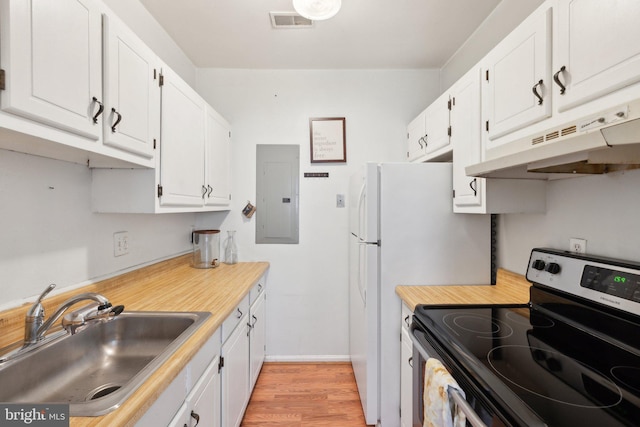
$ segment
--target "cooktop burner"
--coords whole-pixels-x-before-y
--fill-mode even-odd
[[[487,390],[491,398],[502,405],[510,406],[509,399],[521,399],[549,426],[635,426],[640,418],[640,355],[604,341],[595,334],[581,329],[528,305],[509,306],[419,306],[416,310],[416,319],[423,323],[445,349],[464,354],[457,359],[478,382],[481,388]],[[499,383],[506,384],[512,396],[492,394],[492,389],[500,389]]]

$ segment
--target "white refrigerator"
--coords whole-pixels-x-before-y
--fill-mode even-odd
[[[454,214],[452,207],[452,167],[450,163],[368,163],[350,179],[349,198],[350,217],[349,221],[350,355],[367,424],[385,427],[396,427],[400,425],[400,365],[401,301],[395,293],[395,286],[401,285],[489,284],[490,279],[490,215]]]

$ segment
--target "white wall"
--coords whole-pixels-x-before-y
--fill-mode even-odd
[[[139,215],[95,214],[91,212],[91,171],[85,166],[8,151],[0,150],[0,290],[0,307],[16,306],[21,300],[38,295],[49,283],[57,283],[56,290],[85,283],[91,279],[118,272],[143,263],[188,251],[191,246],[189,240],[191,225],[195,224],[195,215]],[[113,232],[128,231],[130,235],[130,253],[116,258],[113,254]]]
[[[221,227],[225,230],[236,229],[240,261],[265,260],[271,262],[267,315],[267,349],[271,357],[292,359],[312,356],[345,358],[348,353],[348,286],[347,209],[336,209],[336,194],[348,194],[348,176],[367,161],[400,161],[406,158],[406,124],[436,97],[438,88],[438,70],[373,71],[337,70],[296,71],[288,70],[242,70],[200,69],[197,76],[197,87],[202,96],[232,124],[233,194],[232,210]],[[255,202],[256,180],[255,169],[256,144],[300,144],[300,243],[296,245],[255,245],[255,218],[246,221],[239,212],[248,199]],[[346,117],[347,164],[311,164],[309,158],[309,117]],[[329,172],[330,178],[302,178],[303,172]],[[210,216],[202,214],[198,221],[200,226],[207,226]]]
[[[640,170],[636,170],[602,175],[551,181],[547,187],[547,212],[543,214],[514,214],[501,216],[499,226],[499,264],[509,270],[524,274],[532,247],[550,247],[560,249],[569,249],[569,238],[575,237],[587,239],[587,253],[640,261],[640,245],[637,240],[640,235],[640,224],[638,213],[640,209]]]

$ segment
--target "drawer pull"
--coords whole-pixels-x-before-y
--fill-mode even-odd
[[[243,316],[243,312],[239,309],[241,308],[237,308],[237,319],[239,319]]]
[[[407,326],[410,326],[409,321],[410,315],[408,315],[404,318],[404,322],[405,322]]]
[[[199,414],[198,414],[193,411],[192,410],[190,416],[197,421],[196,422],[195,427],[199,424],[200,418]]]
[[[98,117],[103,113],[104,109],[104,105],[94,96],[91,100],[99,105],[99,108],[95,115],[94,115],[92,119],[94,123],[98,124]]]

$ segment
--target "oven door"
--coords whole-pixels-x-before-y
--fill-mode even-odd
[[[436,358],[444,365],[464,392],[466,399],[460,394],[453,391],[450,396],[458,407],[465,413],[467,420],[466,426],[479,427],[511,427],[501,420],[496,411],[483,397],[481,392],[477,389],[461,370],[455,366],[455,361],[448,357],[444,351],[431,336],[413,321],[411,328],[411,338],[413,342],[413,427],[424,427],[424,402],[423,398],[425,379],[425,366],[427,358]]]

